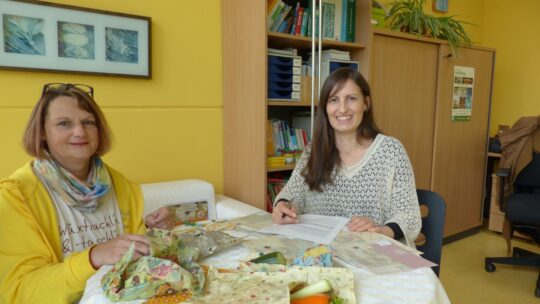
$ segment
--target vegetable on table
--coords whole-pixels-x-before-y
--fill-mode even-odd
[[[281,252],[276,251],[276,252],[269,253],[261,256],[250,261],[257,264],[261,263],[268,264],[276,264],[287,265],[287,261],[286,259]]]
[[[319,294],[326,293],[332,291],[332,287],[328,280],[324,279],[322,280],[317,282],[309,285],[292,294],[290,298],[292,300],[294,300],[307,297],[315,294]]]
[[[301,298],[293,300],[291,300],[290,304],[329,304],[330,299],[329,295],[324,293],[319,293],[321,294],[316,294]]]

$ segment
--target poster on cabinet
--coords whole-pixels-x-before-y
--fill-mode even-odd
[[[453,95],[452,104],[451,121],[470,121],[472,113],[473,93],[475,68],[462,66],[454,66],[454,78]]]

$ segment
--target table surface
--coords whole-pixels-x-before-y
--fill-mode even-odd
[[[438,278],[430,268],[422,268],[410,271],[386,274],[382,275],[375,275],[364,269],[357,268],[353,270],[355,281],[355,294],[357,303],[367,304],[372,303],[414,303],[418,304],[427,303],[450,303],[445,291]],[[228,268],[235,267],[238,261],[249,255],[249,251],[241,245],[237,245],[200,261],[201,264],[212,265],[221,268]],[[100,284],[101,278],[112,266],[104,266],[88,280],[84,295],[79,304],[85,304],[94,303],[113,304],[106,297],[102,291]],[[145,301],[139,300],[138,301],[120,302],[123,303],[137,304]]]
[[[357,303],[368,304],[414,303],[418,304],[436,303],[445,304],[450,302],[442,285],[438,278],[430,268],[422,268],[409,271],[379,275],[373,274],[364,269],[357,268],[353,269],[355,279],[355,294]],[[213,265],[220,268],[229,268],[234,267],[238,264],[238,260],[242,260],[249,255],[249,250],[241,245],[237,245],[199,261],[202,264]],[[99,269],[88,281],[80,304],[100,303],[107,304],[113,304],[105,297],[100,284],[101,278],[112,266],[108,265]],[[218,204],[218,213],[225,212],[233,216],[244,216],[257,211],[259,209],[251,210],[241,209],[242,205],[235,202],[229,202],[225,204]],[[142,299],[137,301],[119,302],[133,304],[145,302]]]

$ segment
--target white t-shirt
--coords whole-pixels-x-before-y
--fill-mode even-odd
[[[60,200],[58,196],[52,191],[48,189],[56,208],[61,241],[62,243],[62,252],[64,257],[68,256],[74,252],[79,252],[91,246],[111,240],[124,233],[123,225],[120,211],[116,199],[114,188],[111,186],[106,194],[98,199],[98,206],[95,212],[91,213],[83,212],[71,207]]]

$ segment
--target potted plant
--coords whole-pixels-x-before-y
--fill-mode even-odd
[[[388,24],[391,29],[434,38],[447,40],[452,49],[454,54],[457,54],[457,47],[462,46],[470,46],[472,41],[462,25],[468,23],[454,19],[455,16],[446,16],[436,17],[422,12],[426,0],[402,0],[389,3],[390,8],[388,16]]]

